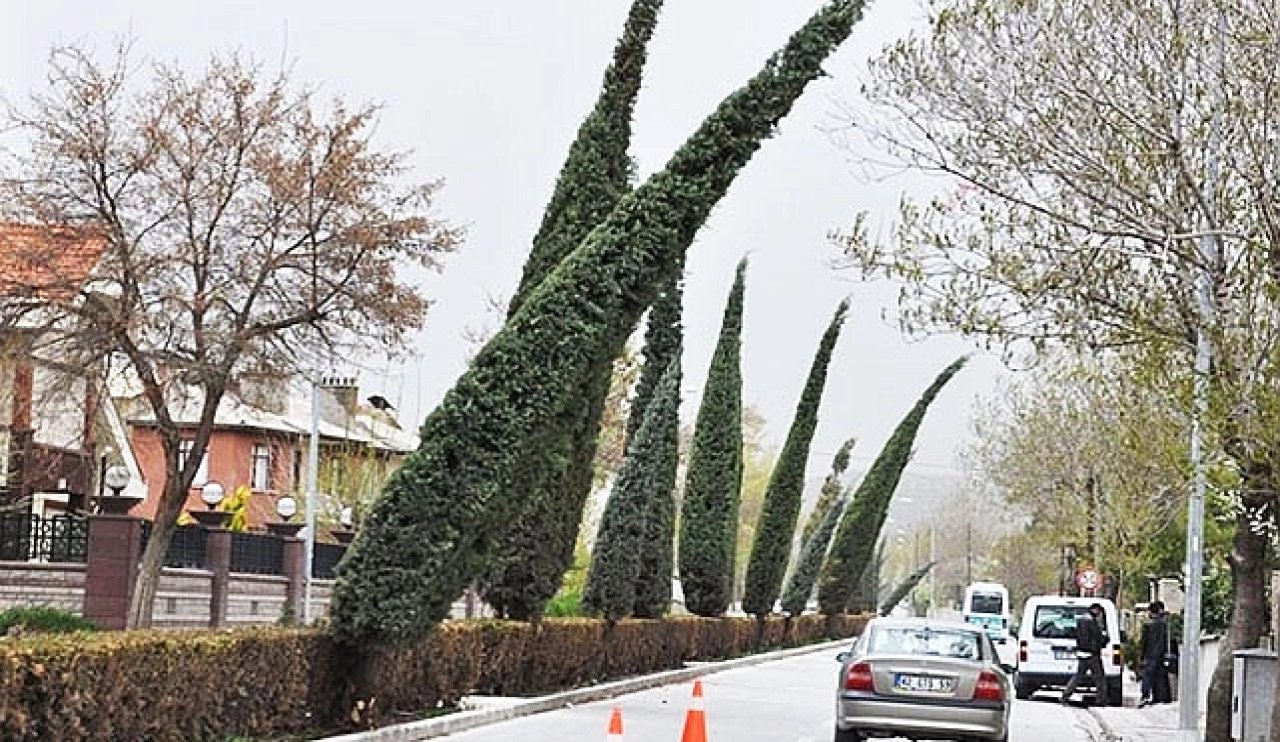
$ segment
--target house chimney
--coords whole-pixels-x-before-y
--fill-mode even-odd
[[[322,379],[321,386],[333,395],[348,415],[355,415],[359,401],[357,381],[355,377],[329,377]]]

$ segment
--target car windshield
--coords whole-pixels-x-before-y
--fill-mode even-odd
[[[975,593],[971,599],[971,613],[999,615],[1003,613],[1003,599],[1001,595],[997,594],[987,594]]]
[[[903,654],[947,657],[972,660],[982,659],[980,634],[969,631],[923,627],[884,626],[875,628],[870,637],[869,654]]]
[[[1074,639],[1076,635],[1076,629],[1078,618],[1088,612],[1087,606],[1054,605],[1037,607],[1034,619],[1033,636],[1037,638],[1052,639]],[[1105,619],[1100,621],[1100,627],[1104,634],[1108,634]]]

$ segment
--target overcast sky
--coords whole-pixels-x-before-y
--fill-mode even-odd
[[[463,330],[495,321],[485,313],[490,297],[510,296],[567,146],[596,93],[630,0],[364,0],[222,0],[207,3],[104,0],[0,0],[0,92],[13,100],[42,85],[49,47],[77,41],[107,52],[117,37],[132,37],[137,52],[198,66],[213,50],[245,49],[273,68],[283,59],[293,63],[296,78],[352,100],[386,103],[377,136],[386,146],[413,149],[416,176],[445,179],[439,214],[469,228],[466,244],[426,286],[435,303],[412,364],[361,371],[363,386],[386,394],[410,422],[429,412],[464,368],[468,347]],[[852,38],[826,66],[832,76],[812,86],[775,138],[756,156],[707,224],[689,255],[686,292],[685,419],[694,417],[735,263],[750,254],[743,356],[744,397],[766,415],[772,440],[782,442],[820,335],[841,297],[850,296],[854,305],[830,369],[810,470],[820,474],[842,438],[857,435],[855,462],[871,458],[937,372],[972,346],[954,337],[905,341],[892,321],[895,287],[860,282],[829,267],[836,253],[826,238],[864,208],[873,211],[873,225],[886,229],[902,191],[931,187],[918,177],[869,182],[858,175],[829,133],[837,124],[836,101],[854,98],[866,58],[920,23],[923,12],[910,0],[874,3]],[[638,106],[633,151],[643,176],[655,171],[724,95],[740,86],[819,5],[821,0],[671,0],[662,13]],[[919,438],[916,470],[943,473],[956,465],[956,445],[968,437],[975,398],[991,393],[1002,368],[995,358],[979,354],[934,405]]]

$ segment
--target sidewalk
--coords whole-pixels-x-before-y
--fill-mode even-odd
[[[750,666],[807,653],[847,649],[853,640],[849,638],[720,661],[691,663],[684,668],[529,698],[463,697],[463,710],[440,717],[409,722],[368,731],[321,738],[313,742],[415,742],[582,703],[610,698],[656,687],[681,683],[713,673]]]
[[[1128,707],[1092,707],[1088,711],[1100,725],[1102,732],[1101,740],[1108,742],[1168,742],[1181,738],[1178,726],[1178,705],[1173,703],[1155,705],[1144,708]]]
[[[1138,684],[1133,676],[1128,672],[1124,686],[1124,701],[1122,707],[1089,707],[1087,711],[1092,723],[1088,731],[1094,742],[1171,742],[1182,739],[1179,727],[1179,706],[1176,702],[1139,708]],[[1202,739],[1202,734],[1197,734],[1194,739]],[[1204,720],[1202,711],[1201,726],[1202,731]]]

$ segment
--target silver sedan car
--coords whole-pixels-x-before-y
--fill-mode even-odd
[[[1007,742],[1012,693],[1010,677],[1014,668],[1001,664],[992,642],[981,627],[957,622],[922,619],[873,618],[852,648],[836,657],[842,663],[836,697],[835,742],[855,742],[876,737],[905,737],[917,740],[980,740]]]

